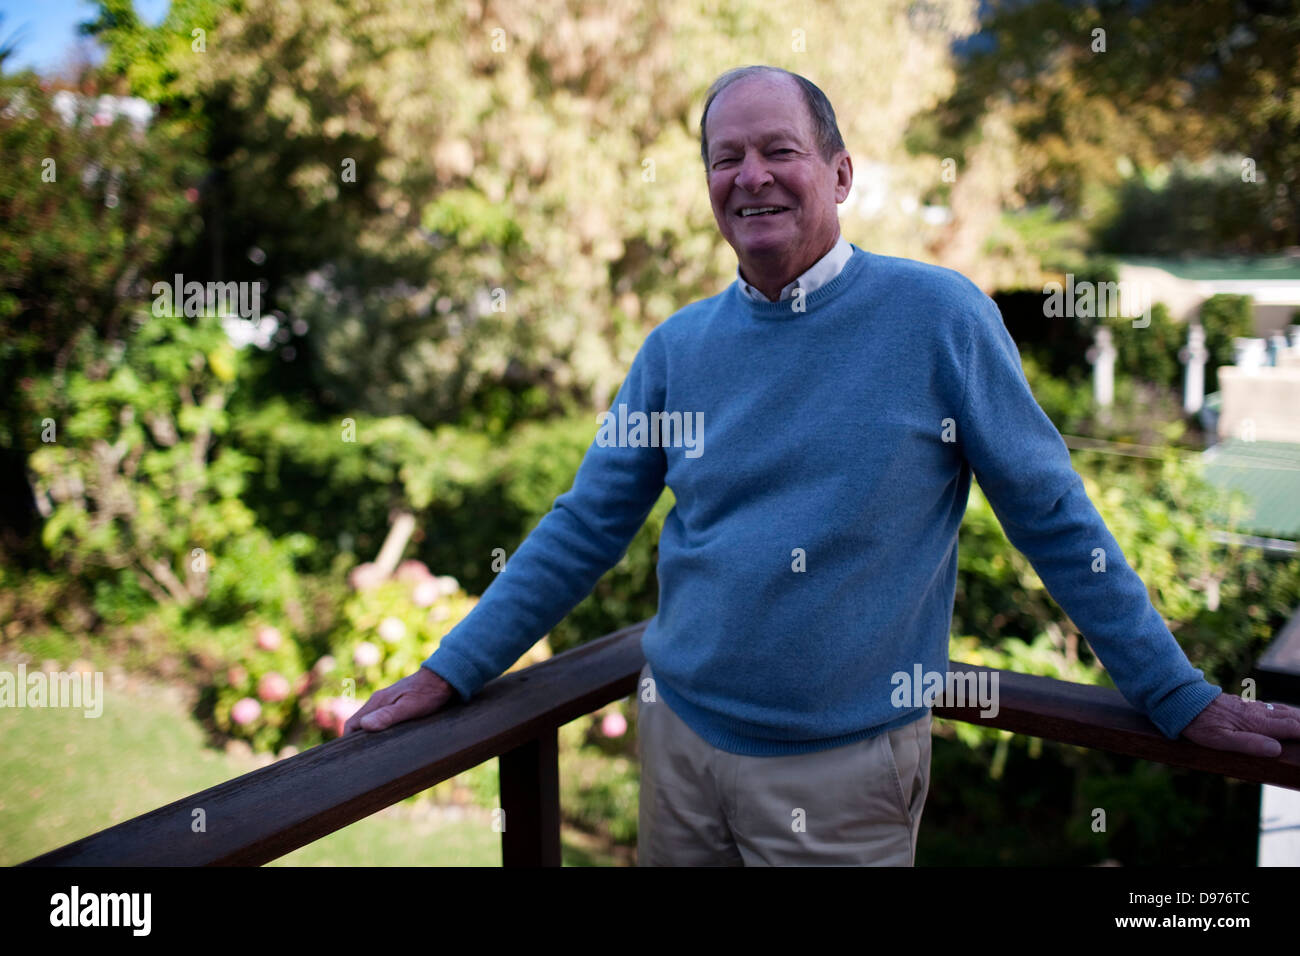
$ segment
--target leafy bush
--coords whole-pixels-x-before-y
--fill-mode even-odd
[[[356,554],[373,555],[378,551],[395,508],[412,511],[422,518],[420,536],[433,534],[432,513],[444,514],[473,528],[483,523],[484,514],[464,515],[466,497],[487,481],[494,461],[490,441],[478,433],[445,425],[433,431],[406,417],[374,418],[359,416],[330,422],[317,419],[306,410],[277,398],[257,407],[240,406],[232,421],[231,443],[258,466],[248,477],[246,500],[260,524],[275,535],[304,532],[318,543],[305,566],[323,572],[342,554],[355,564]],[[433,560],[428,563],[464,580],[461,554],[457,561]]]
[[[1254,661],[1300,601],[1300,557],[1277,561],[1253,549],[1215,541],[1214,528],[1235,529],[1234,514],[1219,491],[1200,478],[1198,465],[1182,461],[1172,450],[1156,462],[1083,452],[1075,454],[1075,468],[1083,478],[1085,490],[1189,659],[1206,674],[1207,680],[1229,689],[1238,688]],[[1010,545],[985,498],[974,486],[963,524],[951,655],[957,660],[1000,660],[1020,671],[1094,683],[1109,681],[1081,634],[1052,598],[1026,557]]]
[[[239,659],[217,676],[214,719],[217,726],[228,735],[248,740],[254,749],[274,752],[280,748],[303,715],[304,703],[303,696],[318,671],[305,669],[301,646],[296,641],[285,640],[277,628],[264,626],[259,628]]]
[[[1234,337],[1254,337],[1253,299],[1246,295],[1216,294],[1202,303],[1200,311],[1200,323],[1205,328],[1206,346],[1208,352],[1206,384],[1207,392],[1217,391],[1217,368],[1222,365],[1231,365],[1235,362]]]
[[[376,553],[394,507],[410,508],[417,516],[414,556],[459,580],[471,593],[483,593],[497,574],[495,555],[512,553],[571,484],[597,429],[594,414],[518,425],[504,442],[493,442],[477,432],[447,425],[429,431],[409,418],[355,418],[351,441],[343,441],[340,424],[312,422],[284,402],[273,402],[236,422],[234,440],[243,453],[262,464],[250,478],[247,499],[262,525],[278,536],[302,529],[316,540],[317,548],[306,558],[314,569],[323,569],[345,552]],[[667,490],[619,563],[599,581],[590,596],[552,630],[551,639],[557,651],[652,616],[657,606],[656,541],[673,498]]]
[[[276,628],[267,624],[244,630],[248,637],[229,654],[215,678],[214,722],[221,733],[248,740],[257,749],[276,751],[288,744],[309,746],[342,732],[343,723],[374,692],[414,672],[436,648],[442,634],[458,624],[476,603],[450,577],[434,577],[421,562],[407,561],[392,579],[363,588],[344,600],[336,627],[324,640],[324,653],[317,654],[310,641],[286,637]],[[240,701],[247,701],[243,711],[235,710]],[[537,654],[525,658],[526,664],[536,661]],[[308,668],[307,655],[317,655]]]
[[[154,603],[190,609],[214,624],[232,623],[251,611],[282,617],[299,598],[293,562],[313,546],[301,533],[272,539],[242,500],[245,475],[256,466],[252,459],[221,441],[229,428],[228,402],[237,385],[240,362],[216,318],[136,317],[138,330],[117,347],[86,338],[65,374],[62,389],[49,376],[34,380],[25,398],[44,441],[29,456],[34,490],[47,515],[40,537],[52,558],[95,588],[101,583],[122,589],[116,596],[121,623],[136,619]],[[121,603],[135,595],[143,600],[129,607]]]
[[[0,148],[8,173],[0,179],[0,361],[0,535],[0,555],[36,567],[44,557],[35,533],[40,522],[26,480],[27,456],[42,445],[40,422],[52,413],[52,401],[31,402],[39,379],[55,381],[54,393],[62,391],[62,370],[74,363],[77,347],[92,339],[106,344],[121,339],[148,283],[162,274],[175,246],[191,240],[200,225],[193,190],[202,172],[192,131],[182,122],[156,117],[142,126],[100,110],[98,81],[87,75],[74,90],[53,90],[33,74],[0,75]]]
[[[1119,188],[1111,216],[1096,229],[1100,243],[1110,253],[1166,256],[1242,254],[1255,251],[1260,237],[1270,233],[1271,197],[1266,185],[1243,186],[1241,162],[1224,160],[1206,169],[1197,169],[1183,162],[1175,163],[1171,174],[1161,183],[1139,175],[1128,180]]]
[[[1174,322],[1165,303],[1156,302],[1152,305],[1149,321],[1145,326],[1134,326],[1132,318],[1123,316],[1109,317],[1104,321],[1111,330],[1116,351],[1116,372],[1166,389],[1180,389],[1183,377],[1183,368],[1179,355],[1187,340],[1187,329],[1183,324]]]
[[[1093,389],[1089,381],[1072,381],[1047,374],[1033,355],[1022,356],[1022,367],[1034,398],[1059,432],[1067,434],[1079,432],[1085,422],[1090,420],[1094,412]]]

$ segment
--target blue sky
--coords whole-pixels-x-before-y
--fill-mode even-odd
[[[12,72],[30,67],[42,72],[56,71],[75,48],[78,40],[76,29],[78,24],[94,18],[97,6],[88,0],[0,0],[0,44],[14,43],[17,52],[6,62],[6,72]],[[169,0],[135,0],[135,8],[145,22],[156,23],[161,20],[169,6]]]

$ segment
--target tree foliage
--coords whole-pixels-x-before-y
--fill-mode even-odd
[[[108,92],[89,75],[80,89],[51,89],[29,73],[0,77],[0,150],[5,158],[0,187],[0,379],[0,552],[23,561],[34,517],[31,495],[24,480],[27,454],[39,445],[40,422],[53,411],[27,400],[35,379],[50,374],[57,387],[72,370],[73,353],[82,345],[121,343],[128,333],[128,317],[175,249],[192,241],[201,226],[189,193],[200,169],[194,140],[185,125],[157,124],[144,129],[100,109],[98,94]],[[56,96],[63,105],[63,113],[55,110]]]
[[[933,135],[962,145],[977,141],[982,123],[999,116],[1014,129],[1017,191],[1031,202],[1052,202],[1063,212],[1104,223],[1113,209],[1108,190],[1176,159],[1204,160],[1221,153],[1249,162],[1250,178],[1239,162],[1236,192],[1241,205],[1260,211],[1258,228],[1248,234],[1233,233],[1234,244],[1250,241],[1254,249],[1277,249],[1300,242],[1300,104],[1293,92],[1300,84],[1300,8],[1294,0],[1216,0],[1188,5],[1177,0],[1031,0],[1027,2],[995,2],[982,24],[981,41],[964,60],[954,93],[924,126]]]
[[[413,415],[428,424],[459,419],[489,428],[568,407],[601,405],[613,392],[648,329],[680,306],[720,289],[734,263],[712,220],[697,143],[699,113],[707,84],[721,71],[747,61],[768,62],[810,74],[840,106],[841,127],[858,162],[893,162],[906,177],[917,175],[900,142],[907,119],[949,88],[948,42],[974,28],[970,0],[929,3],[922,18],[903,0],[865,6],[841,0],[794,12],[776,0],[712,5],[690,0],[593,4],[584,0],[382,3],[249,0],[233,5],[190,4],[215,16],[204,54],[178,44],[203,17],[173,13],[160,29],[169,38],[143,38],[107,3],[100,33],[136,91],[175,102],[200,103],[209,138],[202,268],[222,268],[221,278],[262,278],[289,317],[308,322],[313,396],[336,411]],[[857,241],[914,234],[910,215],[893,204],[884,214],[858,224]],[[143,44],[153,55],[166,69],[139,66],[135,55]],[[845,25],[874,44],[867,59]]]
[[[239,359],[217,320],[206,318],[192,325],[179,317],[142,316],[140,326],[123,344],[88,341],[81,348],[61,389],[45,378],[33,384],[31,404],[46,411],[44,440],[30,456],[33,485],[46,518],[40,535],[51,556],[77,578],[145,593],[160,605],[199,610],[208,622],[232,622],[254,609],[274,615],[296,599],[292,558],[310,546],[306,535],[289,535],[276,541],[257,526],[255,515],[241,500],[246,475],[257,463],[220,440],[229,428],[228,402],[237,385]]]

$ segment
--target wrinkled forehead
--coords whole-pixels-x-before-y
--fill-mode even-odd
[[[775,78],[753,77],[736,83],[720,92],[709,106],[705,127],[710,153],[716,148],[739,146],[742,139],[762,143],[782,137],[799,139],[806,131],[807,112],[799,91]],[[731,95],[741,92],[743,87],[744,96]]]

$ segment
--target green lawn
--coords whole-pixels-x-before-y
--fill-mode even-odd
[[[103,714],[93,719],[72,708],[0,708],[0,865],[12,865],[252,770],[258,765],[252,758],[215,751],[204,744],[203,734],[180,697],[163,685],[140,684],[136,690],[112,689],[105,683]],[[376,814],[275,861],[274,865],[500,866],[500,834],[493,832],[488,811],[468,807],[462,819],[449,821],[403,804]],[[565,865],[612,865],[614,861],[574,833],[564,833]],[[16,664],[0,661],[0,669],[16,672]]]

